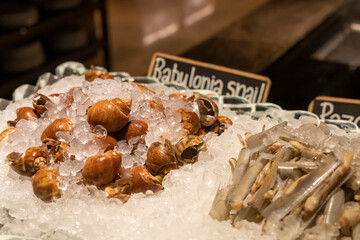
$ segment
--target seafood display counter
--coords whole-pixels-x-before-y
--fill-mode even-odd
[[[243,107],[233,112],[234,104],[227,105],[228,99],[223,96],[212,96],[180,86],[166,86],[151,78],[133,77],[123,72],[108,72],[103,68],[86,69],[81,63],[65,63],[57,67],[55,75],[48,73],[40,76],[37,86],[25,85],[14,91],[14,101],[2,102],[0,146],[0,233],[4,239],[335,239],[342,236],[354,239],[360,238],[360,172],[359,168],[360,136],[358,129],[342,129],[333,124],[328,124],[310,113],[303,111],[287,111],[274,104],[254,104],[242,102]]]

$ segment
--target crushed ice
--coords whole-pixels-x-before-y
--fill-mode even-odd
[[[146,147],[155,141],[163,141],[166,137],[174,144],[185,135],[180,125],[181,116],[173,110],[181,108],[196,110],[192,104],[181,101],[169,101],[168,93],[175,91],[162,86],[152,86],[157,93],[143,93],[131,84],[117,80],[96,80],[92,82],[85,82],[83,76],[70,76],[40,90],[44,94],[62,93],[64,95],[52,98],[59,104],[50,108],[43,119],[20,120],[17,126],[19,130],[10,135],[11,142],[0,141],[0,235],[14,235],[47,239],[272,239],[261,234],[261,226],[244,221],[233,229],[229,221],[221,222],[212,219],[208,214],[214,197],[218,187],[227,185],[230,181],[231,170],[227,160],[231,157],[236,157],[241,149],[237,134],[244,136],[245,132],[259,133],[265,124],[266,129],[278,124],[276,120],[263,117],[256,121],[247,115],[237,116],[231,111],[221,110],[221,114],[229,116],[234,124],[220,136],[210,133],[204,137],[208,151],[200,153],[198,162],[170,172],[163,180],[164,190],[154,194],[150,192],[135,194],[125,205],[116,199],[107,199],[106,194],[95,187],[78,184],[81,180],[79,172],[82,168],[87,156],[97,154],[100,150],[96,143],[90,140],[97,132],[92,131],[86,120],[86,109],[97,101],[116,97],[133,99],[130,119],[148,119],[149,131],[145,137],[145,144],[139,145],[134,155],[130,155],[132,148],[122,140],[118,142],[117,150],[123,154],[123,166],[128,167],[145,163]],[[45,203],[34,196],[29,178],[17,175],[9,167],[5,156],[12,151],[24,152],[28,147],[41,145],[40,136],[48,124],[58,117],[66,117],[71,119],[71,123],[74,127],[70,133],[59,133],[58,137],[71,143],[70,153],[75,155],[75,160],[67,160],[58,167],[66,183],[60,186],[64,193],[55,203]],[[360,139],[358,135],[350,135],[339,129],[331,129],[335,134],[327,138],[309,126],[301,129],[301,125],[309,123],[309,119],[294,119],[284,113],[282,117],[288,118],[289,125],[299,129],[298,134],[325,147],[334,147],[340,144],[345,149],[352,149],[358,156]],[[6,121],[16,119],[15,109],[24,106],[31,106],[31,99],[26,99],[9,105],[0,115],[0,130],[7,129]],[[163,102],[166,119],[149,108],[149,100],[157,98]],[[71,108],[67,108],[68,103],[69,89],[74,100]],[[360,163],[355,162],[358,168]]]

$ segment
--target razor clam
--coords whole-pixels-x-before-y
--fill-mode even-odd
[[[358,202],[346,202],[345,205],[344,210],[340,218],[339,217],[339,222],[342,229],[342,230],[346,230],[351,227],[357,225],[360,221],[360,203]]]
[[[336,190],[336,191],[330,198],[327,202],[324,210],[317,220],[316,224],[329,224],[333,225],[340,217],[342,213],[342,209],[345,201],[345,196],[344,191],[340,188]]]
[[[250,156],[251,153],[249,149],[247,148],[242,148],[240,152],[239,153],[238,158],[236,162],[236,164],[234,168],[234,172],[232,178],[232,180],[234,184],[238,184],[240,182],[249,166]]]
[[[269,206],[268,206],[262,211],[262,215],[266,217],[271,217],[274,221],[279,221],[285,217],[293,208],[303,201],[321,184],[341,163],[333,154],[329,154],[320,165],[320,167],[314,170],[305,176],[298,179],[296,186],[295,185],[291,191],[287,190],[284,195],[276,200],[271,202]]]
[[[319,186],[305,202],[304,207],[304,209],[302,213],[303,215],[307,215],[317,209],[321,203],[326,197],[331,190],[341,181],[345,178],[349,171],[353,158],[353,154],[352,152],[348,152],[343,156],[342,160],[342,164],[325,180],[323,184]]]
[[[292,185],[294,181],[295,180],[291,178],[287,178],[287,179],[283,181],[279,184],[278,189],[275,195],[273,196],[272,201],[274,201],[283,195],[288,187]]]
[[[238,161],[234,158],[230,158],[228,161],[231,168],[232,175],[233,174],[234,174],[235,167],[236,165],[236,161]]]
[[[220,221],[225,220],[229,217],[230,213],[230,207],[226,202],[226,195],[228,190],[225,188],[221,189],[219,188],[213,201],[213,203],[210,211],[209,214],[212,218]]]
[[[239,184],[233,186],[231,190],[229,191],[227,196],[227,200],[231,206],[233,210],[239,210],[243,207],[243,203],[244,199],[250,190],[250,189],[254,182],[257,176],[267,162],[268,161],[267,159],[263,159],[260,157],[258,157],[254,164],[248,168],[248,169],[243,177],[240,181]]]
[[[356,225],[352,227],[352,237],[354,240],[356,239],[360,239],[360,223],[356,224]]]
[[[253,152],[255,152],[261,150],[267,146],[272,144],[277,141],[278,138],[281,137],[285,139],[298,140],[298,136],[297,138],[294,134],[285,129],[287,122],[283,122],[267,130],[251,136],[247,139],[247,145],[249,149]]]
[[[301,170],[305,172],[309,172],[317,168],[320,165],[313,161],[302,161],[300,160],[295,162],[290,161],[286,162],[281,162],[278,167],[280,175],[286,174],[286,172],[290,172],[298,170]]]
[[[264,201],[264,194],[272,187],[275,182],[278,164],[279,162],[283,161],[287,161],[291,159],[293,154],[292,150],[288,148],[283,147],[278,150],[278,151],[275,155],[269,162],[270,166],[269,167],[268,173],[265,177],[263,182],[250,201],[250,204],[255,208],[259,210],[262,208]]]
[[[294,149],[298,151],[301,156],[314,159],[322,158],[324,154],[315,149],[310,147],[306,146],[298,141],[292,140],[289,141],[289,142]]]
[[[256,178],[255,182],[254,183],[251,188],[250,193],[254,194],[261,186],[264,182],[265,177],[267,176],[269,172],[273,162],[271,159],[264,167],[260,172]]]

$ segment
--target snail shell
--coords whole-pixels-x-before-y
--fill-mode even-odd
[[[112,150],[117,146],[118,142],[115,138],[111,136],[98,135],[95,137],[95,141],[96,143],[100,148],[102,150],[105,152],[111,150]]]
[[[195,135],[190,135],[181,139],[176,145],[176,149],[175,151],[178,161],[184,164],[193,163],[197,161],[199,152],[205,148],[205,144],[204,140],[200,137]]]
[[[118,131],[124,127],[127,123],[129,119],[128,120],[128,115],[130,112],[131,100],[127,99],[114,98],[111,101],[107,100],[103,100],[99,101],[89,108],[87,112],[88,117],[87,119],[89,123],[94,126],[98,125],[102,125],[108,132],[114,132]]]
[[[37,118],[35,119],[39,118],[39,115],[35,112],[33,108],[29,107],[21,107],[23,108],[18,108],[16,111],[18,121],[19,120],[23,119],[28,120],[30,117]]]
[[[103,79],[104,80],[109,79],[113,79],[113,76],[108,73],[105,73],[101,71],[97,70],[90,70],[92,71],[88,71],[85,75],[85,80],[91,82],[97,78]]]
[[[213,125],[216,121],[218,117],[219,112],[217,104],[210,98],[202,95],[198,96],[193,95],[195,96],[190,97],[189,99],[196,102],[198,104],[200,113],[200,122],[202,127],[207,127]]]
[[[183,100],[183,101],[188,102],[187,96],[186,94],[178,93],[172,93],[174,94],[170,94],[169,97],[170,98],[177,98]]]
[[[36,93],[33,98],[32,101],[33,106],[36,113],[40,115],[47,111],[46,103],[51,102],[51,100],[46,96],[40,93]]]
[[[103,154],[92,156],[87,159],[83,168],[82,173],[84,180],[87,184],[99,186],[109,183],[114,179],[117,174],[121,164],[121,154],[114,151],[109,151]]]
[[[228,126],[232,125],[232,122],[228,117],[224,116],[218,116],[217,120],[214,124],[210,126],[210,130],[211,132],[215,132],[216,134],[221,135],[228,127]]]
[[[155,142],[151,144],[148,150],[147,155],[146,164],[147,168],[151,174],[155,176],[157,175],[164,176],[169,172],[174,169],[177,169],[177,164],[175,154],[172,145],[170,141],[166,139],[165,143]]]
[[[164,114],[165,109],[160,99],[155,99],[155,101],[151,100],[149,100],[149,105],[150,109],[154,109],[154,110],[163,114]]]
[[[138,88],[142,93],[146,92],[150,92],[154,94],[155,94],[155,92],[149,89],[145,86],[139,83],[134,82],[130,82],[131,85]]]
[[[9,134],[14,133],[12,132],[16,131],[17,128],[13,127],[11,127],[7,129],[2,132],[1,131],[0,137],[0,141],[9,141]]]
[[[120,133],[120,137],[121,139],[125,139],[127,143],[129,143],[131,139],[138,138],[140,139],[138,139],[135,144],[144,143],[144,139],[139,138],[140,137],[148,132],[148,124],[146,120],[132,120],[122,129]]]
[[[32,180],[32,185],[34,194],[39,198],[45,202],[50,202],[57,198],[61,197],[61,192],[58,186],[62,178],[58,170],[49,168],[50,167],[45,167],[36,172],[32,177],[31,182]]]
[[[123,169],[120,172],[121,177],[119,181],[130,180],[132,185],[131,192],[132,193],[137,193],[141,192],[144,193],[149,190],[153,191],[154,193],[158,191],[163,189],[163,187],[160,183],[157,178],[150,174],[150,172],[143,166],[135,166],[129,169]]]
[[[15,169],[20,171],[20,173],[25,173],[31,175],[38,171],[41,168],[47,165],[49,158],[47,153],[39,147],[29,147],[25,152],[23,157],[21,153],[13,152],[7,155],[7,159],[11,162]]]
[[[28,120],[29,120],[30,117],[38,119],[40,117],[38,113],[35,112],[33,108],[29,107],[23,107],[16,109],[16,111],[17,119],[14,121],[9,121],[6,123],[10,126],[15,126],[19,120],[23,119]]]
[[[71,127],[70,124],[70,120],[67,118],[59,118],[54,121],[46,127],[41,136],[41,141],[44,142],[50,139],[58,140],[57,139],[56,133],[60,131],[65,132],[69,131]]]
[[[64,162],[64,157],[67,153],[70,146],[70,144],[66,142],[62,141],[58,141],[55,145],[52,146],[50,150],[50,154],[52,157],[52,163]]]
[[[181,125],[187,135],[193,135],[198,133],[200,126],[200,121],[199,117],[195,112],[191,112],[185,111],[182,109],[181,109],[177,111],[181,114]]]

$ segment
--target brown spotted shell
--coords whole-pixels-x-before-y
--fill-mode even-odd
[[[23,108],[18,108],[16,111],[17,116],[17,120],[19,120],[23,119],[27,120],[31,117],[36,118],[36,119],[40,117],[39,116],[38,113],[35,112],[33,108],[29,107],[21,107]]]
[[[16,109],[16,111],[17,119],[13,121],[9,121],[6,123],[10,126],[15,126],[19,120],[23,119],[25,120],[29,120],[30,117],[38,119],[40,117],[38,113],[35,112],[33,108],[29,107],[23,107]]]
[[[121,173],[120,174],[121,176],[120,180],[122,181],[126,180],[130,180],[132,185],[131,189],[131,193],[137,193],[142,192],[144,193],[149,190],[153,191],[154,193],[158,191],[163,189],[163,187],[160,183],[157,178],[152,175],[151,174],[144,166],[135,166],[129,169],[122,169]]]
[[[218,116],[218,118],[216,122],[212,125],[210,127],[210,131],[213,132],[214,132],[219,135],[223,133],[231,124],[232,126],[232,122],[228,117],[224,116]]]
[[[53,122],[46,127],[41,136],[41,141],[43,142],[49,139],[52,139],[57,140],[58,138],[56,135],[57,132],[66,132],[70,130],[71,128],[70,124],[70,120],[67,118],[60,118],[53,121]]]
[[[172,93],[174,94],[170,94],[169,97],[170,98],[177,98],[183,100],[183,101],[188,102],[187,96],[186,94],[178,93]]]
[[[45,104],[52,101],[46,96],[40,93],[36,93],[33,98],[32,100],[33,108],[34,106],[34,111],[40,115],[47,111],[47,106],[46,108]]]
[[[113,79],[113,76],[108,73],[105,73],[101,71],[97,70],[90,70],[92,71],[88,71],[85,75],[85,80],[91,82],[97,78],[103,79],[104,80],[109,79]]]
[[[0,141],[9,141],[9,134],[10,134],[16,131],[18,129],[14,127],[11,127],[7,129],[2,132],[1,131],[0,137]]]
[[[115,177],[117,174],[121,164],[121,154],[114,151],[108,151],[106,153],[89,157],[85,163],[82,172],[83,178],[86,183],[90,185],[100,186],[104,184],[110,183]]]
[[[178,111],[181,115],[181,125],[187,135],[193,135],[197,134],[200,128],[200,120],[198,115],[194,112],[189,111],[185,111],[182,109],[178,110]]]
[[[49,168],[50,167],[45,167],[36,172],[31,178],[33,190],[34,193],[37,197],[45,202],[51,202],[55,199],[60,197],[61,195],[61,191],[58,187],[58,185],[62,179],[58,170]]]
[[[65,155],[66,156],[70,146],[70,144],[66,142],[62,141],[58,141],[55,145],[52,146],[50,150],[50,154],[52,157],[52,163],[56,163],[65,161],[64,160]]]
[[[200,122],[202,127],[206,127],[210,126],[215,123],[218,117],[219,112],[217,104],[210,98],[202,95],[198,96],[189,97],[191,98],[189,99],[194,101],[198,104],[200,115]]]
[[[108,132],[115,132],[120,130],[126,125],[129,120],[127,115],[130,113],[131,99],[126,99],[115,98],[110,101],[108,100],[103,100],[99,101],[90,107],[88,109],[87,114],[88,118],[87,119],[88,123],[94,126],[99,125],[103,126]]]
[[[156,176],[157,175],[163,176],[167,174],[169,172],[174,169],[177,169],[177,164],[175,154],[172,145],[170,141],[166,139],[165,143],[155,142],[151,144],[148,150],[147,155],[146,164],[147,168],[151,174]]]
[[[47,165],[49,159],[48,155],[44,150],[39,147],[31,147],[27,149],[23,155],[23,157],[21,153],[13,152],[7,155],[7,159],[11,162],[13,167],[21,172],[26,174],[31,175],[38,171],[41,168]]]
[[[118,142],[115,138],[111,136],[97,135],[94,139],[96,143],[102,151],[106,152],[107,151],[112,150],[117,146]]]
[[[120,133],[120,137],[121,139],[125,139],[127,143],[129,143],[131,139],[138,138],[140,139],[138,139],[135,144],[142,143],[144,143],[144,139],[141,139],[140,137],[147,133],[148,129],[148,124],[146,120],[132,120],[122,129]]]
[[[188,135],[180,140],[176,145],[175,150],[177,160],[183,164],[193,163],[197,161],[199,152],[204,149],[205,145],[205,144],[204,140],[200,137],[195,135]]]
[[[131,85],[138,88],[142,93],[146,92],[150,92],[154,94],[155,94],[155,92],[149,89],[145,86],[139,83],[134,82],[130,82]]]
[[[163,113],[164,114],[165,109],[160,99],[157,99],[153,100],[149,100],[149,105],[150,109],[152,109],[160,113]]]

